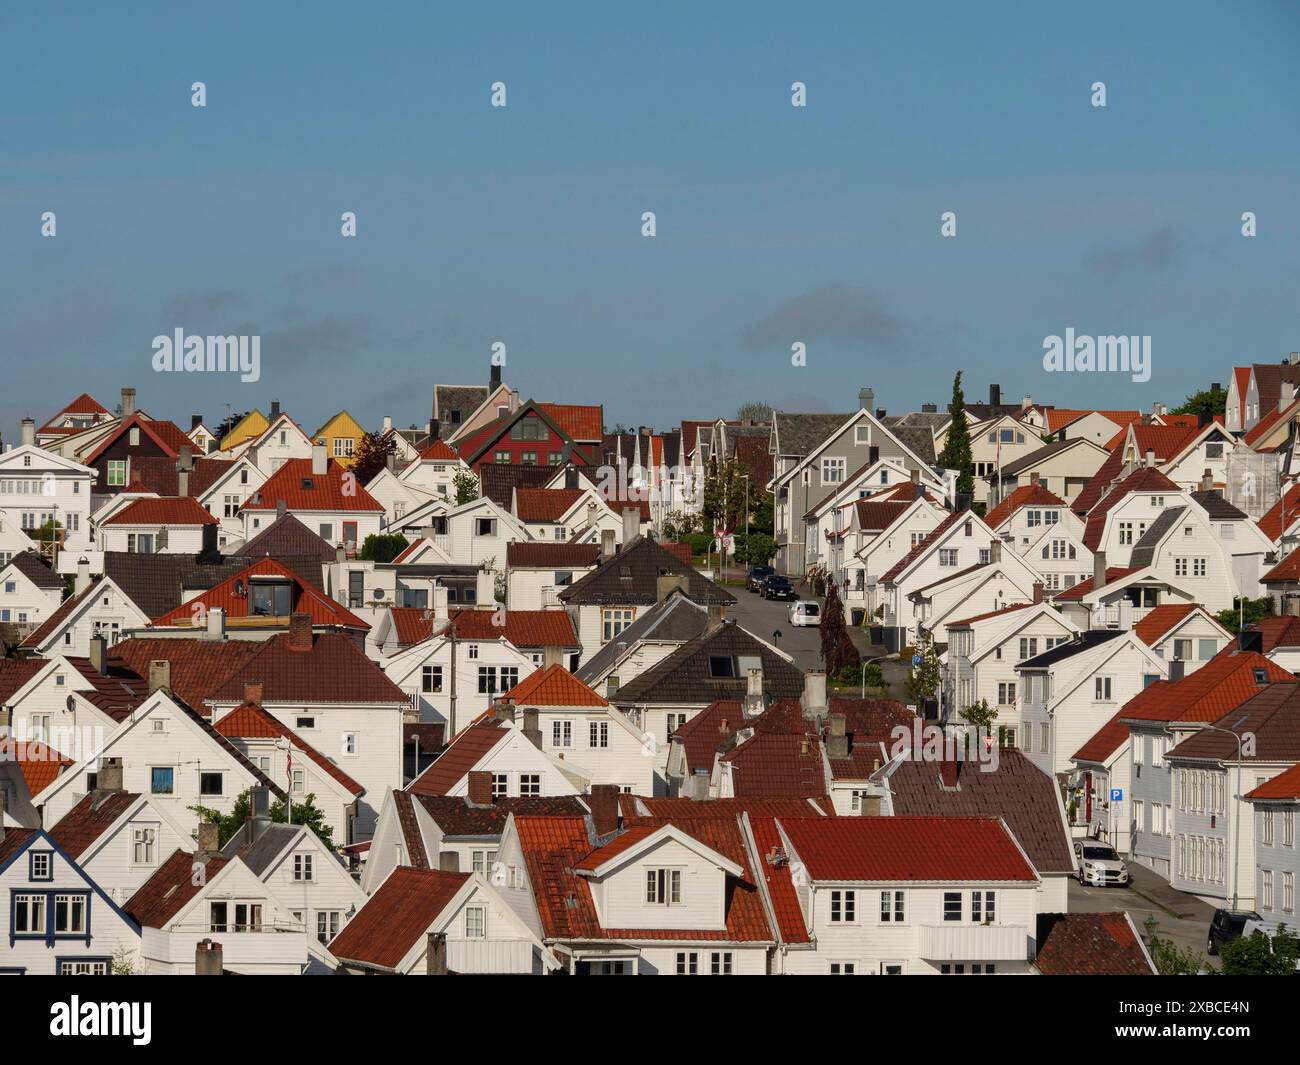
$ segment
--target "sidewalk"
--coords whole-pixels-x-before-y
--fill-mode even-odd
[[[1214,913],[1214,908],[1193,896],[1174,888],[1160,876],[1146,867],[1133,861],[1126,861],[1130,876],[1130,886],[1134,893],[1178,919],[1202,920],[1207,926]]]

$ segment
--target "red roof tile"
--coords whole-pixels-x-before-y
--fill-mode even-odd
[[[114,645],[109,665],[128,670],[142,678],[147,676],[150,661],[166,659],[171,665],[171,687],[174,694],[189,706],[205,711],[204,703],[222,682],[242,668],[245,663],[261,652],[262,644],[247,640],[210,641],[200,638],[146,638],[134,637]],[[133,706],[138,696],[123,694],[122,703]],[[93,680],[94,674],[88,664],[83,673]]]
[[[1049,506],[1066,507],[1066,502],[1039,482],[1018,487],[985,515],[985,522],[991,529],[996,530],[1016,513],[1020,508],[1028,506]]]
[[[30,795],[34,797],[51,784],[63,770],[74,765],[74,761],[43,742],[18,740],[6,735],[0,737],[0,761],[17,761]]]
[[[44,433],[63,431],[62,427],[57,427],[53,424],[67,415],[80,414],[111,415],[109,411],[87,393],[82,393],[45,423],[37,432]]]
[[[92,845],[139,799],[139,795],[128,792],[118,792],[103,796],[92,792],[86,794],[60,821],[49,830],[50,837],[74,859],[78,859]]]
[[[595,566],[600,556],[601,548],[599,544],[554,543],[538,542],[510,542],[506,550],[507,566],[511,568],[529,567],[566,569],[586,569]],[[689,545],[680,545],[686,547],[689,553]],[[690,562],[689,554],[685,561]],[[665,549],[672,546],[664,544]]]
[[[737,797],[813,797],[825,794],[828,790],[819,737],[788,733],[760,733],[723,755],[722,760],[730,766],[733,792]]]
[[[518,706],[577,707],[581,706],[604,707],[609,705],[606,700],[558,664],[554,664],[548,667],[540,668],[514,686],[504,697],[513,699]]]
[[[786,943],[807,943],[811,941],[801,904],[798,890],[795,885],[790,863],[768,861],[769,857],[780,853],[783,849],[775,818],[770,816],[750,816],[750,825],[764,880],[781,940]]]
[[[103,439],[92,453],[83,460],[84,464],[90,466],[131,428],[138,427],[147,436],[170,458],[178,457],[182,446],[192,446],[192,442],[180,428],[170,421],[148,419],[139,412],[123,420]]]
[[[239,511],[276,511],[281,500],[289,511],[382,512],[384,508],[355,478],[351,472],[330,459],[324,474],[312,474],[312,459],[290,459],[266,481],[256,495],[243,503]]]
[[[329,944],[330,951],[341,960],[393,970],[422,939],[433,923],[469,879],[469,874],[403,867],[397,867],[363,905],[345,927]]]
[[[324,626],[330,625],[366,630],[370,627],[366,622],[320,591],[275,559],[265,557],[206,591],[190,599],[152,622],[152,626],[165,627],[190,625],[203,628],[202,614],[195,614],[195,608],[201,606],[206,611],[221,608],[227,619],[255,619],[251,589],[257,578],[278,578],[292,583],[294,590],[290,613],[310,615],[313,625]]]
[[[1178,492],[1178,486],[1164,474],[1154,467],[1140,467],[1131,473],[1100,498],[1088,513],[1084,535],[1084,544],[1092,551],[1099,550],[1105,528],[1105,519],[1110,510],[1125,497],[1136,492]]]
[[[1217,656],[1180,681],[1157,681],[1139,692],[1121,711],[1121,720],[1184,722],[1213,722],[1255,696],[1262,689],[1255,679],[1255,669],[1262,669],[1269,682],[1294,681],[1296,676],[1256,652],[1235,652],[1223,657]]]
[[[1052,597],[1057,601],[1065,601],[1080,600],[1093,591],[1094,580],[1091,576],[1069,588],[1057,593]],[[1115,567],[1106,567],[1104,588],[1134,573],[1138,572],[1137,568]]]
[[[491,751],[508,735],[509,729],[485,715],[480,721],[462,730],[428,768],[409,784],[406,790],[415,795],[446,795]]]
[[[603,438],[603,412],[601,406],[546,403],[536,403],[536,407],[547,415],[566,434],[579,442],[600,442]]]
[[[995,610],[947,623],[946,627],[950,630],[956,627],[965,627],[988,619],[1005,615],[1026,609],[1036,604],[1028,603],[1022,603],[1011,605]]]
[[[515,505],[516,515],[521,521],[534,523],[559,521],[585,493],[584,489],[570,488],[539,488],[517,487],[515,491]]]
[[[256,644],[257,651],[211,693],[213,701],[243,703],[245,681],[262,684],[262,706],[285,703],[309,704],[319,702],[358,705],[409,706],[409,696],[393,683],[347,633],[326,632],[313,634],[309,648],[294,648],[289,633],[280,633]]]
[[[219,719],[214,726],[217,732],[230,739],[285,739],[309,758],[323,771],[355,796],[363,794],[366,789],[332,761],[255,703],[245,702]]]
[[[435,461],[455,462],[459,461],[459,456],[455,450],[442,439],[437,439],[431,444],[420,450],[418,459],[426,461]]]
[[[203,876],[194,876],[195,855],[177,849],[122,907],[141,927],[164,928],[216,875],[227,863],[227,859],[220,856],[210,857],[206,862]]]
[[[796,853],[811,879],[819,881],[987,881],[1020,882],[1037,880],[1034,870],[1000,819],[977,817],[901,817],[897,816],[790,820],[779,822]]]
[[[1290,582],[1300,580],[1300,551],[1293,551],[1260,578],[1264,583],[1275,582]]]
[[[1155,975],[1152,965],[1127,914],[1123,912],[1103,913],[1060,913],[1040,914],[1038,918],[1035,967],[1043,975],[1091,976],[1122,976]]]
[[[216,525],[220,522],[192,497],[188,496],[177,498],[145,498],[134,500],[105,520],[104,525],[144,525],[153,526],[166,525],[170,526],[187,525]]]
[[[496,624],[494,619],[500,620],[496,610],[463,609],[449,613],[459,640],[494,641],[503,637],[517,648],[540,648],[548,646],[567,648],[580,646],[568,613],[562,609],[544,610],[505,610],[504,615],[505,625]],[[391,611],[400,644],[406,646],[429,639],[433,633],[433,613],[425,608],[393,607]]]
[[[1300,764],[1296,764],[1247,793],[1245,797],[1249,800],[1293,800],[1300,799]]]
[[[1152,646],[1187,618],[1200,609],[1198,604],[1175,603],[1161,605],[1154,608],[1140,621],[1134,625],[1134,633],[1145,643]]]
[[[1284,496],[1257,522],[1260,528],[1270,540],[1277,541],[1284,531],[1284,513],[1286,524],[1292,524],[1300,514],[1300,484],[1290,486]]]

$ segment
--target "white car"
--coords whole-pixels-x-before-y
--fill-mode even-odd
[[[789,623],[794,627],[820,626],[820,607],[817,602],[800,600],[791,604],[788,614]]]
[[[1085,885],[1099,886],[1126,885],[1129,881],[1129,873],[1124,862],[1109,844],[1093,839],[1084,839],[1074,841],[1074,851],[1077,864],[1077,876],[1080,883]]]

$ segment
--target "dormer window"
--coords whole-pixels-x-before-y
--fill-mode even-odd
[[[709,674],[711,678],[726,679],[734,679],[736,675],[735,662],[731,656],[709,656]]]
[[[681,893],[681,869],[658,868],[646,870],[646,903],[652,905],[680,905],[682,900]]]

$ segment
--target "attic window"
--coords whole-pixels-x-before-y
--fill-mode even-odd
[[[1264,687],[1269,684],[1269,679],[1267,670],[1261,667],[1256,667],[1253,671],[1254,680],[1257,686]]]
[[[310,490],[314,488],[314,482],[312,478],[308,477],[304,477],[301,481],[301,487],[305,490]]]
[[[730,656],[709,656],[709,676],[713,678],[736,678],[736,669],[734,659]]]

